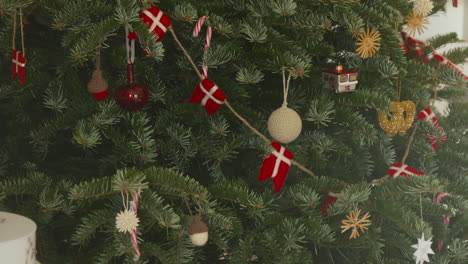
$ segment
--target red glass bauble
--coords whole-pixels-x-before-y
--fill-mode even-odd
[[[125,110],[130,111],[139,111],[145,105],[148,100],[149,94],[147,88],[142,85],[134,83],[133,72],[133,64],[129,63],[127,68],[128,80],[128,84],[118,87],[115,94],[115,99],[118,105]]]
[[[133,83],[128,83],[130,84],[123,85],[117,88],[115,95],[115,99],[118,105],[125,110],[130,111],[139,111],[147,102],[149,97],[147,88],[139,84]]]

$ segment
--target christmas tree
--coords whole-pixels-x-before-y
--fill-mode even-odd
[[[444,11],[447,0],[420,1],[394,0],[224,0],[210,1],[182,0],[0,0],[0,209],[28,216],[38,224],[37,257],[41,263],[383,263],[421,263],[426,255],[412,247],[421,238],[431,239],[434,253],[429,255],[430,263],[468,263],[467,196],[468,140],[466,136],[468,112],[466,99],[467,78],[454,66],[468,58],[468,48],[456,48],[442,54],[436,50],[459,39],[455,33],[440,35],[421,43],[416,34],[430,28],[426,16]],[[434,107],[441,97],[450,101],[450,114],[438,112]]]

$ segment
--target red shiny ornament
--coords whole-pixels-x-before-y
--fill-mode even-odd
[[[115,95],[115,99],[118,105],[123,109],[129,111],[137,111],[141,110],[148,100],[149,94],[147,88],[142,85],[133,82],[133,64],[128,64],[128,84],[124,85],[118,87]]]

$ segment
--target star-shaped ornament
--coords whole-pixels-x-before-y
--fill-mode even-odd
[[[416,264],[424,264],[424,262],[430,262],[429,259],[429,254],[435,254],[431,248],[431,244],[434,243],[430,240],[432,239],[426,240],[425,241],[424,232],[421,239],[418,239],[418,244],[413,245],[411,246],[417,250],[413,254],[416,258]]]

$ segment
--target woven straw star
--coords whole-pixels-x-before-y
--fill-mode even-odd
[[[406,26],[405,31],[413,37],[416,33],[421,34],[426,30],[429,28],[424,25],[428,25],[429,23],[428,19],[424,16],[417,14],[414,9],[406,20],[407,23],[403,26]]]
[[[138,227],[139,221],[138,217],[136,216],[135,212],[128,210],[124,210],[119,213],[116,217],[116,226],[119,232],[126,233],[126,232],[130,233],[131,232]]]
[[[359,217],[361,210],[353,210],[345,217],[348,219],[342,220],[342,232],[340,233],[343,233],[352,228],[352,232],[350,236],[350,240],[356,238],[360,236],[359,231],[363,232],[369,228],[367,227],[371,225],[369,218],[370,217],[369,213],[366,213],[360,220]]]
[[[371,57],[379,50],[381,45],[378,41],[381,40],[380,34],[377,30],[373,29],[372,30],[368,29],[358,37],[358,41],[356,44],[357,46],[361,46],[356,49],[356,51],[363,59]]]
[[[414,11],[419,15],[424,16],[428,16],[432,11],[434,7],[432,0],[417,0],[414,5]]]

